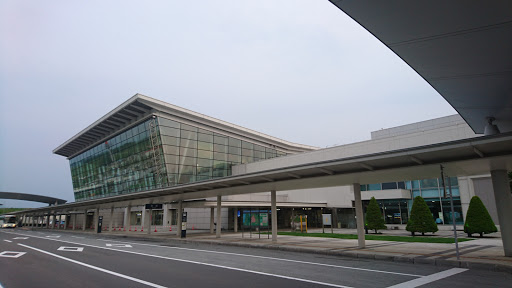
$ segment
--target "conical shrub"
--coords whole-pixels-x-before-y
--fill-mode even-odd
[[[366,216],[367,229],[372,230],[374,230],[376,234],[378,229],[385,229],[388,227],[386,227],[384,219],[383,220],[381,209],[380,209],[376,200],[374,197],[372,197],[367,207]]]
[[[494,223],[484,204],[478,196],[473,196],[470,202],[466,217],[466,220],[464,224],[464,232],[468,234],[469,238],[474,233],[479,233],[481,238],[485,234],[497,232],[497,228]]]
[[[408,221],[406,228],[407,231],[411,232],[414,237],[415,232],[420,232],[423,236],[425,232],[437,232],[438,228],[433,218],[430,210],[424,200],[421,196],[414,197],[414,199],[409,220]]]

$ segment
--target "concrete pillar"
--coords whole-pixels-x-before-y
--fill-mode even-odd
[[[276,243],[277,241],[277,216],[276,197],[276,192],[277,191],[273,190],[271,192],[271,216],[272,236],[272,242]]]
[[[50,216],[49,214],[45,216],[46,228],[47,229],[51,228],[50,227],[50,223],[49,225],[50,221]]]
[[[215,215],[214,210],[216,209],[213,207],[211,207],[210,212],[210,234],[214,234],[214,229]]]
[[[147,227],[147,231],[144,231],[148,234],[151,234],[152,228],[152,210],[147,210],[143,208],[144,214],[146,214],[146,224],[145,222],[144,227]]]
[[[95,208],[94,212],[93,221],[93,232],[94,230],[96,234],[97,232],[98,221],[99,213],[99,208]]]
[[[238,207],[235,207],[233,208],[234,212],[234,232],[237,233],[238,231]]]
[[[56,214],[53,214],[52,217],[52,222],[51,229],[54,229],[55,228],[56,218]]]
[[[182,222],[183,206],[182,200],[180,200],[178,204],[177,219],[177,224],[176,235],[179,237],[181,237]]]
[[[86,230],[87,218],[87,210],[84,210],[84,212],[82,222],[83,222],[82,229],[84,231]]]
[[[63,227],[64,230],[67,230],[67,227],[69,223],[68,221],[70,220],[67,218],[69,218],[67,214],[64,215],[64,221],[65,219]]]
[[[364,216],[361,197],[360,184],[358,183],[354,183],[353,186],[355,202],[356,217],[356,221],[358,238],[358,247],[360,248],[364,248],[365,246],[365,239],[364,220]]]
[[[57,229],[61,229],[60,228],[61,219],[62,215],[57,215],[56,220],[57,225]]]
[[[76,218],[77,214],[72,214],[72,230],[75,230],[76,228]]]
[[[512,221],[510,221],[512,218],[512,197],[510,189],[508,175],[506,170],[492,170],[491,173],[492,182],[494,193],[498,217],[502,239],[505,256],[512,257]]]
[[[220,196],[217,196],[217,217],[216,221],[217,225],[216,234],[216,238],[220,238],[221,236],[221,200],[222,196],[218,195]]]
[[[110,211],[109,226],[109,232],[112,232],[113,228],[113,219],[114,211],[114,207],[111,207]]]
[[[31,220],[32,224],[31,222],[31,227],[34,228],[35,226],[35,217],[33,214],[31,217],[32,222]]]
[[[161,225],[165,226],[163,227],[170,226],[169,215],[169,211],[168,204],[163,204],[163,224]]]
[[[142,231],[146,228],[147,230],[146,217],[147,219],[146,215],[146,211],[145,206],[142,206],[141,213],[141,231]]]
[[[130,218],[131,212],[131,206],[129,205],[125,208],[124,213],[124,218],[123,223],[125,230],[129,231],[131,228]]]

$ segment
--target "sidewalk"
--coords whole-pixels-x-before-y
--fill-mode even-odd
[[[359,258],[411,263],[412,264],[429,264],[439,266],[455,267],[507,272],[512,274],[512,257],[505,257],[502,245],[500,233],[494,233],[475,240],[459,243],[460,260],[456,259],[455,244],[404,242],[366,240],[366,247],[362,249],[357,248],[357,240],[314,237],[278,235],[277,243],[272,242],[269,235],[244,232],[222,232],[221,238],[216,238],[216,234],[211,234],[207,231],[196,230],[187,232],[187,239],[178,238],[173,232],[165,233],[154,233],[150,234],[138,232],[101,232],[106,236],[118,236],[143,239],[152,239],[160,241],[178,241],[186,243],[201,243],[270,249]],[[405,230],[385,230],[383,235],[411,235]],[[453,237],[453,232],[448,230],[441,230],[436,233],[437,237]],[[356,229],[334,229],[334,233],[356,234]],[[92,231],[86,232],[79,230],[61,230],[52,231],[87,233],[92,233]],[[321,233],[323,229],[309,229],[309,232]],[[461,231],[458,231],[458,237],[464,238],[468,236]],[[325,229],[325,233],[331,233],[331,229]],[[42,229],[48,232],[53,230]]]

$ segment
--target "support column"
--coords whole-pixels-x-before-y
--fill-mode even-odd
[[[211,207],[210,212],[210,234],[214,234],[214,229],[215,215],[214,210],[216,209],[213,207]]]
[[[358,247],[360,248],[364,248],[365,246],[365,239],[364,220],[364,216],[361,197],[360,184],[358,183],[354,183],[353,186],[355,202],[356,217],[356,221],[358,238]]]
[[[141,231],[143,231],[146,225],[146,210],[144,204],[141,209]]]
[[[58,220],[56,220],[57,222],[56,221],[57,225],[57,229],[61,230],[60,229],[61,219],[62,215],[61,214],[57,216]]]
[[[131,229],[130,217],[131,213],[131,207],[129,204],[125,209],[124,214],[124,218],[123,223],[125,230],[128,231],[132,230]],[[127,227],[129,229],[127,230],[126,229]]]
[[[238,231],[238,207],[235,207],[233,208],[234,212],[234,232],[237,233]]]
[[[164,230],[162,231],[166,231],[165,228],[168,224],[170,227],[170,222],[168,216],[169,218],[169,209],[168,204],[163,204],[163,225],[162,223]]]
[[[31,217],[31,227],[34,228],[35,224],[35,219],[33,214]]]
[[[183,203],[181,199],[178,204],[177,219],[177,224],[176,235],[179,237],[181,237],[182,221],[183,207]]]
[[[46,223],[46,229],[49,229],[50,227],[50,214],[46,215],[45,219]]]
[[[76,220],[77,214],[72,214],[72,230],[75,230],[76,228]]]
[[[111,207],[110,211],[109,226],[109,232],[112,232],[113,228],[113,219],[114,211],[114,207]]]
[[[56,218],[56,214],[53,214],[52,217],[52,222],[51,229],[54,229],[55,228]]]
[[[69,224],[68,219],[68,215],[66,214],[64,216],[64,221],[65,219],[64,223],[63,228],[65,230],[67,230],[68,222]]]
[[[84,210],[83,222],[82,229],[84,231],[86,230],[87,218],[87,210]]]
[[[93,221],[93,229],[94,233],[97,233],[98,220],[99,214],[99,208],[95,208],[94,212]]]
[[[216,222],[217,220],[216,238],[220,238],[221,236],[221,197],[223,197],[219,195],[218,197],[217,195],[217,217]]]
[[[277,241],[277,213],[276,196],[276,192],[277,191],[273,190],[271,192],[271,218],[272,234],[272,242],[276,243]]]
[[[510,221],[512,218],[512,197],[510,189],[508,176],[506,170],[492,170],[491,173],[492,182],[494,193],[498,217],[499,223],[502,239],[505,256],[512,257],[512,221]]]

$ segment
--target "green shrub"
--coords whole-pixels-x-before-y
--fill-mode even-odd
[[[421,232],[423,236],[425,232],[437,232],[438,228],[433,218],[430,210],[424,200],[421,196],[414,197],[414,199],[409,220],[405,229],[413,234],[411,235],[414,236],[415,232]]]
[[[479,233],[481,238],[485,234],[497,232],[497,228],[494,223],[485,206],[481,200],[478,196],[474,196],[471,200],[469,206],[466,217],[466,220],[464,224],[464,232],[468,234],[469,238],[474,233]]]
[[[387,228],[384,221],[381,210],[378,205],[377,200],[373,197],[372,197],[367,208],[366,215],[366,228],[372,230],[374,230],[376,234],[378,229],[385,229]]]

